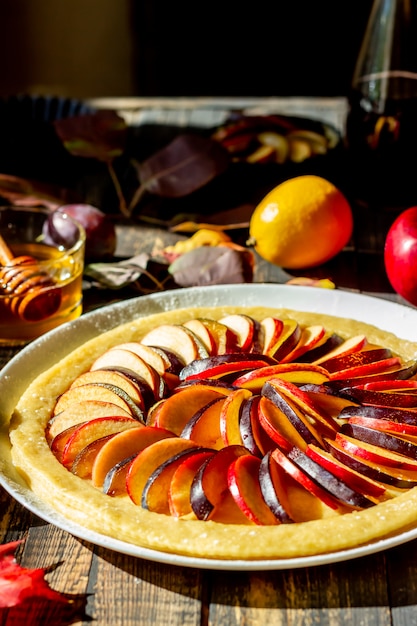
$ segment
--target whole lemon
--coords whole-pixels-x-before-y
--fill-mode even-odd
[[[350,204],[341,191],[329,181],[321,177],[313,175],[302,175],[285,181],[270,191],[261,201],[255,209],[250,219],[248,245],[252,245],[262,258],[276,265],[290,269],[314,267],[323,263],[339,253],[351,238],[353,229],[353,217]]]

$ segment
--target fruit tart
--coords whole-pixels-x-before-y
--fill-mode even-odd
[[[134,545],[168,553],[211,559],[280,559],[304,557],[358,547],[412,527],[417,518],[417,345],[368,324],[334,316],[261,306],[199,306],[151,314],[120,325],[87,341],[34,379],[19,401],[12,416],[9,432],[13,464],[39,498],[82,527]]]

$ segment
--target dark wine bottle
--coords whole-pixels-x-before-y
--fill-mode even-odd
[[[353,75],[346,126],[346,142],[353,197],[364,207],[373,212],[386,212],[382,228],[386,229],[401,209],[417,204],[417,0],[374,0]]]

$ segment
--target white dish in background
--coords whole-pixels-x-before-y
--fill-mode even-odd
[[[263,284],[244,284],[182,289],[145,296],[107,306],[88,314],[45,335],[27,346],[2,369],[0,377],[0,484],[21,504],[44,520],[88,542],[126,554],[157,562],[206,569],[237,570],[255,571],[307,567],[352,559],[382,551],[417,538],[417,528],[357,548],[320,555],[299,558],[245,561],[189,557],[146,549],[91,531],[71,522],[37,497],[18,474],[11,462],[10,445],[7,432],[10,416],[21,394],[38,374],[87,340],[124,322],[160,311],[192,306],[213,306],[228,305],[284,307],[296,310],[314,312],[349,318],[372,324],[408,340],[417,341],[417,309],[381,299],[338,290],[331,290],[309,287]]]

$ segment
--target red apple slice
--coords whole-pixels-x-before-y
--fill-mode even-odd
[[[368,380],[368,382],[359,385],[355,385],[362,389],[373,391],[397,391],[412,393],[417,393],[417,380],[413,379],[412,380],[406,379],[388,379],[384,378],[377,380]]]
[[[270,451],[262,458],[259,469],[259,483],[264,501],[271,510],[278,522],[283,523],[292,523],[293,521],[287,510],[288,506],[288,499],[282,487],[286,479],[285,473],[280,467],[272,458]],[[287,508],[284,506],[287,502]]]
[[[52,439],[50,443],[50,447],[51,451],[58,461],[62,464],[63,454],[66,446],[69,440],[73,434],[79,427],[88,422],[80,422],[82,423],[75,424],[60,432]]]
[[[190,363],[188,366],[184,367],[179,376],[182,381],[189,381],[201,379],[216,378],[231,372],[238,372],[259,367],[262,367],[277,363],[272,359],[264,355],[260,355],[251,353],[230,353],[226,354],[213,356]]]
[[[62,455],[62,464],[66,467],[70,468],[78,453],[89,444],[93,441],[108,435],[117,433],[129,429],[142,428],[141,424],[132,418],[112,417],[104,417],[91,420],[77,427],[66,443]]]
[[[344,339],[336,333],[326,333],[320,342],[306,352],[297,358],[301,362],[314,362],[328,354],[329,354],[344,342]]]
[[[207,351],[203,344],[194,333],[182,325],[170,324],[163,324],[151,330],[141,339],[141,343],[148,346],[158,346],[168,350],[177,355],[185,365],[197,359],[206,358],[209,356]]]
[[[164,428],[173,432],[179,436],[183,430],[185,426],[195,414],[211,401],[217,399],[224,398],[225,394],[210,387],[208,388],[198,385],[194,385],[183,389],[174,394],[160,404],[152,415],[152,424],[161,428]]]
[[[195,517],[191,506],[190,495],[192,483],[197,472],[206,460],[213,457],[216,452],[206,450],[204,451],[197,451],[182,461],[182,462],[173,474],[169,488],[168,496],[169,510],[171,515],[176,518],[191,517]]]
[[[336,440],[344,449],[361,458],[367,459],[383,466],[394,467],[417,472],[417,465],[416,456],[408,457],[375,443],[370,443],[362,439],[360,440],[349,434],[354,431],[345,428],[343,432],[338,433]],[[402,440],[405,449],[415,455],[416,446],[406,440]],[[385,433],[380,433],[380,441],[384,441],[384,434],[387,439],[386,443],[390,444],[391,440],[395,444],[395,437]],[[375,438],[378,441],[378,432]],[[398,437],[396,442],[401,443]],[[414,448],[414,452],[410,449]]]
[[[264,384],[272,378],[278,378],[300,384],[305,384],[309,383],[320,384],[329,380],[329,377],[326,371],[318,366],[310,364],[288,363],[273,364],[275,365],[259,366],[243,374],[234,380],[234,385],[240,387],[252,390],[254,392],[259,392]]]
[[[280,361],[296,347],[301,337],[301,327],[295,319],[285,319],[283,322],[283,328],[274,346],[268,350],[266,354],[271,356],[278,361]]]
[[[345,387],[339,391],[339,395],[359,404],[387,407],[409,409],[417,409],[417,394],[411,393],[393,392],[375,391],[357,388],[355,387]]]
[[[339,417],[340,412],[346,407],[352,406],[358,406],[351,401],[333,394],[331,388],[325,384],[322,385],[308,384],[300,386],[300,390],[307,394],[316,407],[326,412],[329,416],[334,418]]]
[[[107,441],[116,435],[111,434],[105,436],[100,439],[93,441],[85,447],[78,453],[69,469],[74,474],[83,479],[91,479],[93,465],[98,453]]]
[[[278,524],[278,520],[266,503],[263,497],[259,481],[259,472],[261,460],[253,455],[246,455],[240,457],[231,463],[228,469],[228,485],[231,493],[238,506],[250,521],[258,525],[274,525]]]
[[[68,408],[53,416],[49,419],[45,431],[46,438],[49,444],[56,435],[70,427],[98,417],[114,417],[118,416],[125,417],[132,417],[131,412],[113,403],[97,400],[88,400],[75,403],[71,403]]]
[[[325,337],[326,333],[325,327],[321,325],[313,325],[302,328],[300,339],[294,349],[291,351],[280,360],[284,363],[287,362],[296,361],[304,354],[315,347]]]
[[[216,513],[216,508],[221,506],[226,492],[230,494],[228,487],[228,468],[232,462],[241,456],[250,454],[246,447],[233,445],[234,446],[228,446],[216,452],[214,456],[206,461],[200,468],[196,474],[192,483],[190,494],[191,507],[198,520],[203,520],[212,519]]]
[[[387,486],[363,475],[339,461],[332,455],[328,452],[310,443],[305,452],[305,454],[311,458],[340,479],[347,483],[351,488],[368,496],[376,501],[382,501],[387,498],[393,496],[388,493]]]
[[[198,318],[194,318],[187,321],[182,324],[194,333],[200,340],[203,344],[207,351],[208,355],[216,354],[217,350],[216,344],[215,340],[213,336],[206,325]]]
[[[126,479],[129,468],[131,464],[137,455],[136,454],[122,460],[110,469],[103,482],[102,490],[104,494],[112,497],[123,496],[127,496],[127,490]]]
[[[100,369],[112,369],[123,368],[131,370],[148,384],[152,391],[156,400],[165,396],[166,389],[163,377],[149,364],[141,357],[129,350],[121,348],[111,348],[95,360],[90,369],[93,371]]]
[[[103,447],[96,456],[92,469],[92,482],[95,487],[102,488],[106,476],[110,470],[122,460],[137,454],[154,442],[171,437],[175,437],[175,434],[165,429],[147,426],[143,426],[142,428],[134,429],[130,431],[122,431],[113,436]]]
[[[355,379],[358,378],[378,373],[382,373],[393,370],[392,368],[401,365],[401,359],[398,357],[390,357],[392,358],[383,359],[354,367],[355,366],[342,370],[330,373],[330,380],[344,380],[348,379],[355,384]]]
[[[260,425],[267,435],[269,440],[271,440],[283,450],[288,451],[295,445],[304,450],[312,438],[310,431],[306,428],[304,423],[297,419],[295,423],[272,401],[265,396],[260,399],[258,409],[258,416]],[[259,448],[263,445],[260,441]]]
[[[224,401],[220,413],[220,433],[224,445],[244,445],[240,427],[240,420],[242,408],[244,401],[250,398],[252,394],[249,390],[241,389],[235,389]]]
[[[128,350],[136,354],[155,369],[162,377],[170,364],[169,360],[151,346],[148,346],[140,342],[126,342],[116,345],[117,349]]]
[[[224,446],[220,429],[220,416],[226,398],[222,396],[211,401],[196,412],[186,424],[181,433],[181,437],[185,439],[192,440],[200,446],[218,450]]]
[[[100,401],[114,404],[122,408],[139,421],[144,421],[144,415],[141,409],[130,397],[125,391],[117,386],[98,383],[90,383],[77,387],[71,388],[64,392],[58,399],[55,406],[54,413],[56,414],[68,409],[71,405],[82,403],[88,401]]]
[[[198,447],[194,442],[176,437],[170,437],[151,444],[138,454],[131,463],[128,470],[126,478],[127,493],[131,499],[135,504],[140,505],[142,501],[142,493],[149,478],[154,471],[163,463],[184,450],[189,450]]]
[[[238,346],[242,352],[252,352],[250,351],[258,352],[260,351],[260,347],[258,343],[258,322],[253,318],[245,314],[231,314],[223,317],[218,321],[223,324],[233,331],[237,338],[237,342]]]
[[[259,331],[261,346],[261,350],[263,354],[271,354],[274,348],[277,344],[284,327],[284,323],[281,319],[269,316],[260,321]]]
[[[237,335],[229,328],[224,324],[216,320],[212,320],[204,318],[200,320],[207,328],[215,342],[216,348],[216,354],[220,355],[239,351]]]
[[[267,433],[261,424],[259,417],[259,404],[262,398],[258,395],[253,395],[242,403],[240,414],[239,425],[243,445],[254,455],[261,457],[270,450],[275,448],[277,444]]]
[[[332,359],[343,355],[347,355],[353,352],[357,352],[363,349],[367,344],[367,340],[366,336],[361,334],[349,338],[344,341],[329,352],[325,354],[319,358],[313,361],[315,364],[322,365],[324,368],[326,363]]]
[[[374,348],[345,353],[341,355],[326,359],[322,366],[331,374],[335,374],[341,371],[359,367],[365,365],[388,359],[393,356],[391,350],[387,348]]]

